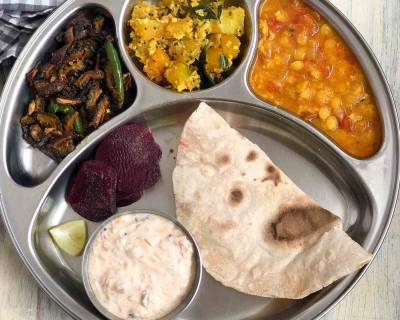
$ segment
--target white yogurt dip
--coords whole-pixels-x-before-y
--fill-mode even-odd
[[[159,319],[174,310],[188,294],[193,284],[195,269],[194,249],[192,243],[181,229],[171,221],[157,215],[144,213],[142,214],[128,214],[115,218],[100,231],[94,240],[88,263],[88,278],[94,294],[101,305],[109,312],[122,319],[135,319],[146,320]]]

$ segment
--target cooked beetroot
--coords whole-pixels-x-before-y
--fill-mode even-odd
[[[137,201],[142,197],[143,193],[142,190],[140,193],[128,194],[117,193],[116,196],[116,203],[118,207],[121,207],[126,206]]]
[[[140,198],[144,190],[154,185],[161,178],[159,163],[161,156],[161,149],[155,141],[149,128],[143,124],[137,123],[132,123],[120,127],[115,130],[102,141],[97,149],[95,158],[105,162],[112,166],[115,170],[117,174],[117,205],[119,206],[131,204]]]
[[[157,165],[154,165],[150,167],[148,167],[146,172],[145,179],[144,189],[147,189],[153,186],[159,181],[161,177],[161,173],[159,164],[157,161]]]
[[[153,186],[161,177],[159,163],[161,156],[160,148],[153,138],[151,131],[144,124],[136,123],[131,123],[115,130],[102,141],[97,149],[95,159],[84,162],[75,177],[67,197],[73,209],[85,218],[94,221],[104,220],[116,212],[116,207],[125,206],[137,201],[141,198],[144,190]]]
[[[144,168],[141,170],[136,170],[137,174],[137,179],[144,181],[143,189],[140,190],[140,192],[135,192],[131,194],[117,193],[116,198],[117,207],[126,206],[133,203],[137,201],[141,198],[143,194],[143,190],[149,188],[155,184],[159,180],[161,176],[160,167],[157,165],[155,165],[151,168]]]
[[[73,179],[67,198],[68,201],[73,209],[79,214],[85,218],[92,221],[99,221],[104,220],[112,215],[116,212],[116,196],[117,174],[113,167],[102,161],[94,160],[89,160],[84,162],[83,162],[79,170]]]

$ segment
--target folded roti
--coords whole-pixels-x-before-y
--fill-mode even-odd
[[[177,157],[177,164],[173,174],[173,181],[178,219],[191,231],[199,245],[205,269],[219,282],[244,293],[265,297],[300,299],[330,284],[340,278],[357,270],[370,261],[373,257],[343,231],[341,219],[318,205],[292,182],[269,158],[262,150],[235,130],[217,113],[205,103],[201,103],[197,110],[187,120],[180,141]]]

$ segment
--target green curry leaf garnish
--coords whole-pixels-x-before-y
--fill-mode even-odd
[[[198,5],[193,7],[189,6],[182,6],[183,11],[188,14],[188,13],[196,15],[198,19],[203,20],[211,19],[214,20],[218,20],[220,17],[222,13],[222,5],[218,6],[217,13],[215,13],[213,9],[211,7],[209,1],[203,1]]]
[[[223,7],[221,4],[219,7],[218,5],[217,14],[217,18],[220,19],[222,12]]]
[[[228,68],[229,64],[228,60],[224,54],[222,53],[221,53],[219,61],[221,69],[224,70],[226,70]]]

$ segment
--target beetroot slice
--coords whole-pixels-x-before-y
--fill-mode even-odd
[[[114,167],[117,174],[117,197],[118,207],[121,203],[125,206],[138,200],[142,194],[144,189],[150,188],[160,179],[161,175],[159,165],[162,153],[160,148],[154,140],[150,129],[144,125],[139,123],[131,123],[118,128],[111,133],[102,141],[97,149],[95,158],[105,162]]]
[[[142,197],[143,193],[144,192],[139,192],[141,193],[127,194],[123,194],[117,193],[116,196],[116,203],[118,207],[121,207],[129,205],[137,201]]]
[[[73,209],[84,218],[93,221],[100,221],[104,220],[112,215],[116,212],[116,192],[117,176],[113,167],[104,162],[96,160],[89,160],[84,162],[83,162],[79,170],[73,179],[71,187],[67,196],[67,199]]]
[[[139,174],[135,176],[141,181],[143,188],[141,188],[140,192],[136,192],[131,194],[117,193],[116,197],[116,201],[117,207],[121,207],[126,206],[133,203],[137,201],[141,198],[143,194],[143,190],[148,188],[152,186],[160,179],[161,175],[160,168],[158,165],[154,165],[151,170],[147,169],[147,171],[142,170],[138,170]]]
[[[161,176],[161,172],[160,168],[159,163],[157,163],[152,166],[151,166],[147,169],[145,181],[144,185],[144,189],[147,189],[152,187],[153,186],[160,180]]]

